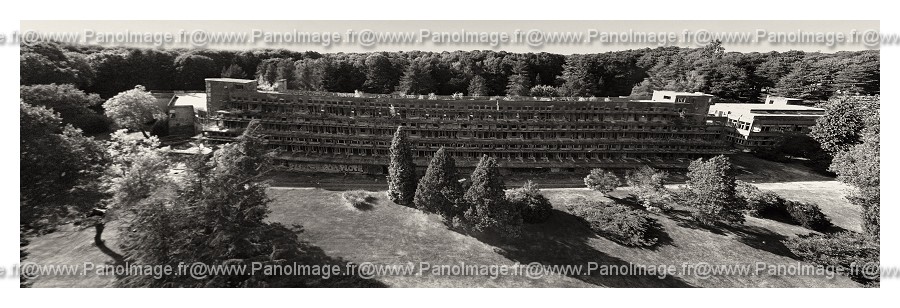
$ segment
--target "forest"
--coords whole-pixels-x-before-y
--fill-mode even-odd
[[[110,132],[110,121],[104,117],[102,102],[117,94],[140,86],[151,91],[204,91],[204,78],[220,77],[257,79],[262,87],[272,86],[278,80],[286,81],[288,89],[311,91],[417,94],[530,97],[607,97],[628,96],[646,99],[654,90],[697,91],[716,95],[720,102],[757,103],[770,94],[803,99],[810,103],[824,102],[836,94],[880,94],[880,54],[878,50],[828,53],[795,51],[758,53],[727,52],[719,41],[700,48],[659,47],[590,54],[515,53],[483,50],[434,52],[411,51],[407,52],[332,53],[300,52],[283,49],[266,49],[239,51],[204,49],[159,49],[71,45],[49,42],[21,46],[20,61],[21,100],[25,103],[50,108],[59,113],[63,121],[90,134]]]
[[[412,51],[406,52],[334,53],[301,52],[279,49],[238,51],[203,49],[158,49],[65,45],[52,42],[21,46],[21,85],[50,84],[70,84],[87,93],[94,93],[105,99],[139,85],[155,91],[188,90],[204,91],[204,77],[257,78],[262,86],[283,78],[291,89],[316,91],[453,95],[605,97],[614,96],[644,96],[655,90],[699,91],[715,95],[722,101],[750,103],[760,101],[768,94],[799,98],[814,102],[826,100],[835,93],[879,94],[880,84],[880,55],[878,50],[828,53],[798,51],[751,53],[727,52],[718,41],[701,48],[658,47],[589,54],[515,53],[485,50],[433,52]]]

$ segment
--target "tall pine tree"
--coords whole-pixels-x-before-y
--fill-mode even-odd
[[[509,96],[528,96],[531,88],[529,73],[527,65],[524,61],[516,62],[512,75],[509,77],[508,81],[506,94]]]
[[[401,126],[397,128],[392,141],[390,149],[390,162],[388,170],[388,195],[391,201],[401,205],[411,206],[416,190],[416,185],[415,166],[413,161],[413,157],[408,135]]]
[[[521,214],[511,203],[507,202],[504,189],[505,185],[501,176],[499,165],[494,158],[484,155],[471,176],[471,186],[465,194],[464,199],[470,207],[465,214],[465,220],[475,231],[484,231],[491,230],[499,232],[501,235],[514,237],[520,235],[522,223]]]
[[[448,221],[462,213],[463,195],[463,190],[461,185],[458,180],[458,174],[454,159],[448,155],[443,147],[436,152],[429,165],[423,178],[420,180],[414,196],[414,203],[417,208],[424,211],[441,214]]]

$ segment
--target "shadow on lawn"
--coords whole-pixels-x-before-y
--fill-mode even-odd
[[[591,229],[585,225],[581,218],[559,210],[554,210],[549,220],[543,223],[526,226],[522,236],[516,239],[502,239],[496,236],[484,235],[477,237],[483,242],[503,249],[501,254],[510,259],[525,265],[534,262],[538,262],[543,265],[579,265],[586,267],[589,262],[595,262],[602,265],[612,265],[621,266],[628,265],[628,262],[601,252],[588,245],[588,240],[597,237]],[[609,287],[692,287],[677,277],[668,277],[661,279],[654,276],[625,276],[603,275],[594,272],[592,275],[571,275],[569,276],[594,285]]]
[[[94,243],[97,248],[103,253],[113,259],[115,265],[120,265],[125,263],[125,259],[122,255],[117,253],[108,247],[105,243],[102,238],[102,234],[105,228],[105,223],[100,222],[95,225],[95,230]]]
[[[382,282],[374,279],[364,279],[353,273],[356,273],[356,266],[352,266],[353,270],[349,274],[332,276],[327,279],[315,279],[312,281],[307,281],[306,287],[339,288],[384,288],[388,286]],[[344,270],[348,270],[348,261],[338,257],[333,257],[326,254],[322,249],[307,242],[301,242],[301,248],[302,254],[300,262],[307,264],[318,265],[335,265]]]
[[[791,252],[782,242],[787,239],[787,237],[764,228],[744,225],[739,226],[728,226],[723,228],[729,232],[737,236],[738,241],[755,249],[766,251],[778,255],[799,260],[801,259]]]
[[[673,220],[681,227],[707,231],[717,235],[727,236],[732,235],[740,242],[755,249],[766,251],[778,255],[799,260],[799,258],[795,255],[784,245],[782,241],[788,238],[785,236],[761,227],[742,225],[728,225],[710,226],[697,222],[692,216],[690,211],[679,209],[672,209],[666,212],[666,216]]]

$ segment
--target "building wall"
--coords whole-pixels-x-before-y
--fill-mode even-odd
[[[714,105],[710,110],[711,115],[727,118],[722,137],[735,148],[746,150],[775,146],[785,135],[794,134],[808,134],[811,128],[819,117],[823,114],[823,110],[801,110],[781,111],[771,110],[776,114],[766,114],[770,110],[754,109],[746,113],[738,109],[729,111],[729,106]]]
[[[689,160],[724,152],[725,142],[719,139],[720,128],[708,126],[706,118],[708,100],[691,102],[661,102],[620,100],[598,101],[535,101],[408,99],[385,96],[355,97],[349,95],[270,92],[234,89],[213,84],[207,96],[219,106],[217,115],[213,117],[219,127],[204,132],[209,140],[226,142],[241,133],[250,121],[257,120],[271,147],[280,151],[280,160],[286,168],[298,170],[318,169],[325,171],[380,173],[388,161],[388,151],[392,135],[398,126],[405,126],[411,138],[416,164],[424,166],[440,147],[445,147],[461,167],[473,167],[483,154],[496,157],[505,168],[552,168],[558,170],[605,166],[626,168],[646,164],[662,167],[678,167],[686,165]]]
[[[255,91],[257,86],[256,81],[236,82],[219,79],[210,78],[205,80],[206,84],[207,100],[207,111],[210,115],[214,115],[218,111],[222,109],[222,104],[228,100],[229,94],[234,91],[238,92]]]
[[[192,106],[173,106],[169,108],[168,122],[169,126],[169,135],[181,135],[192,136],[196,134],[198,125],[194,110]]]

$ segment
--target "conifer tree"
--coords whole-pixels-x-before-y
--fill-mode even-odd
[[[415,168],[407,132],[403,131],[402,126],[397,128],[392,141],[390,149],[390,162],[388,170],[388,195],[391,201],[401,205],[411,206],[416,189],[416,183]]]
[[[429,212],[441,214],[448,222],[462,213],[463,195],[463,190],[461,185],[458,180],[458,174],[454,159],[448,155],[443,147],[435,153],[431,160],[424,176],[419,182],[414,198],[414,203],[416,208]]]
[[[509,96],[526,96],[530,94],[531,85],[527,65],[525,62],[517,62],[516,66],[515,66],[513,71],[513,75],[509,76],[506,94]]]
[[[511,203],[506,201],[505,185],[501,176],[499,165],[494,158],[484,155],[471,176],[471,185],[463,197],[470,206],[465,215],[465,220],[474,230],[481,231],[493,230],[498,232],[502,235],[515,237],[519,234],[522,224],[521,214]]]

